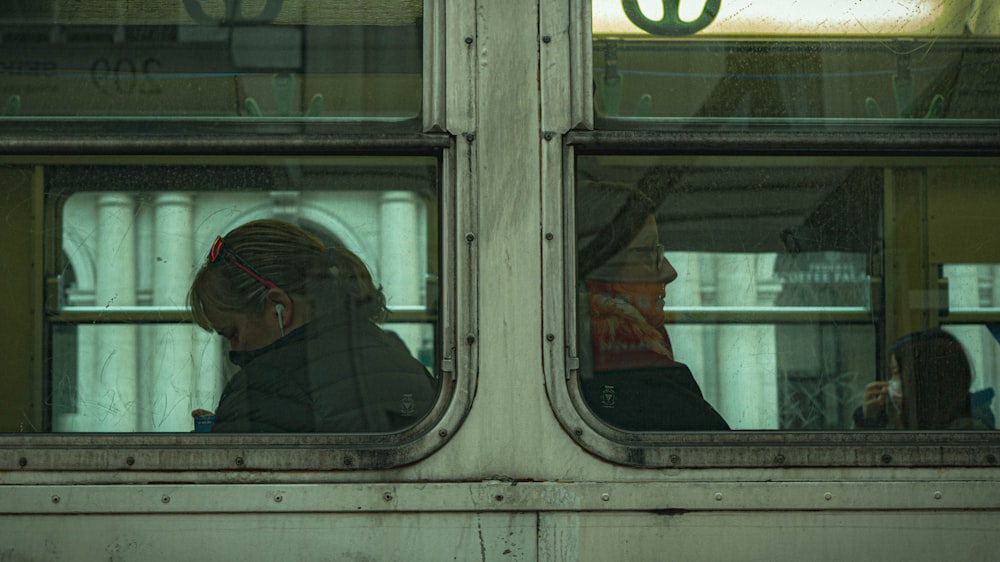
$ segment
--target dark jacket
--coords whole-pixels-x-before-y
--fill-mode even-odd
[[[385,432],[399,430],[413,424],[431,408],[436,394],[435,384],[426,368],[411,355],[398,337],[368,321],[352,324],[331,319],[319,319],[290,333],[264,349],[252,353],[252,358],[226,385],[216,412],[214,432],[325,432],[334,433]]]
[[[729,425],[703,397],[701,390],[688,367],[680,362],[672,365],[628,370],[595,372],[592,377],[582,380],[583,395],[594,413],[608,423],[621,429],[632,431],[724,431],[730,429]]]

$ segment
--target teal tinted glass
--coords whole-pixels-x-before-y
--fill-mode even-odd
[[[896,2],[859,2],[834,0],[820,3],[793,1],[756,2],[751,0],[669,1],[593,1],[595,113],[599,118],[641,118],[906,119],[997,119],[1000,115],[1000,11],[994,4],[916,0]]]
[[[419,115],[421,103],[422,2],[417,0],[353,3],[294,0],[143,1],[123,2],[96,0],[69,2],[46,0],[38,2],[15,2],[0,15],[0,108],[6,116],[91,116],[170,117],[255,117],[351,119],[412,119]]]

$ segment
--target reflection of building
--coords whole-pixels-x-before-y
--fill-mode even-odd
[[[411,191],[233,191],[133,193],[122,192],[78,193],[68,199],[63,210],[63,251],[67,265],[64,307],[185,307],[189,284],[214,238],[249,220],[274,217],[297,222],[331,243],[342,243],[363,258],[386,293],[389,309],[424,305],[426,301],[428,216],[426,202]],[[222,339],[188,324],[100,324],[99,312],[97,323],[57,327],[53,333],[53,431],[190,431],[192,408],[215,408],[228,366],[223,354]],[[417,357],[433,356],[425,348],[433,345],[433,329],[427,325],[392,325]]]
[[[735,325],[681,324],[667,326],[676,358],[690,366],[707,399],[734,428],[741,429],[793,429],[816,430],[850,429],[853,409],[860,405],[864,386],[876,378],[875,326],[829,322],[821,324],[813,323]],[[668,253],[668,258],[681,275],[666,288],[666,307],[739,307],[838,306],[869,307],[869,284],[862,255],[818,252],[797,255],[696,253]],[[995,308],[1000,301],[1000,266],[955,265],[945,267],[951,308]],[[961,340],[974,366],[973,390],[1000,386],[1000,345],[983,325],[945,326]]]

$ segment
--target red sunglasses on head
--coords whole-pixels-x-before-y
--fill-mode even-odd
[[[214,263],[218,260],[220,256],[224,256],[231,263],[242,270],[263,285],[268,289],[277,289],[276,285],[262,276],[257,270],[239,256],[230,248],[224,244],[222,237],[217,237],[212,246],[206,260],[209,264]]]

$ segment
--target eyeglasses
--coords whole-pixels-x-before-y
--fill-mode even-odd
[[[214,263],[222,256],[229,260],[229,262],[242,270],[268,289],[277,289],[276,285],[262,276],[258,271],[247,262],[239,256],[230,248],[224,244],[222,237],[217,237],[212,246],[206,260],[209,264]]]

